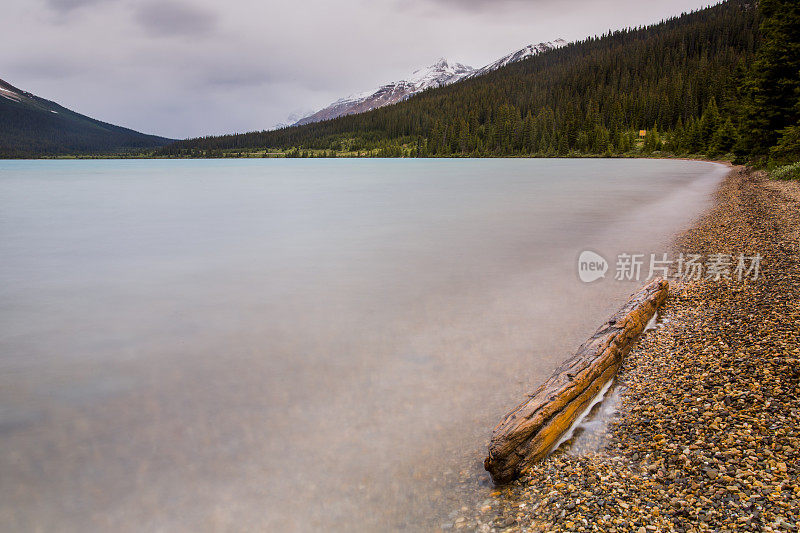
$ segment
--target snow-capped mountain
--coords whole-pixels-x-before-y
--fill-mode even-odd
[[[450,64],[446,59],[440,58],[436,63],[428,67],[413,72],[409,78],[384,85],[376,89],[357,94],[338,100],[325,108],[296,122],[299,125],[335,118],[340,116],[363,112],[402,101],[426,89],[447,85],[459,80],[475,70],[471,67],[458,63]]]
[[[557,39],[553,41],[531,44],[521,49],[507,55],[490,64],[485,66],[470,73],[468,77],[476,77],[498,69],[508,65],[528,58],[546,51],[561,47],[567,44],[563,39]]]
[[[314,113],[314,109],[302,109],[300,110],[296,110],[289,113],[284,121],[279,122],[275,124],[274,129],[278,129],[294,125],[297,121],[302,119]]]
[[[567,43],[562,38],[553,41],[529,45],[479,69],[474,68],[458,63],[451,64],[443,57],[431,66],[413,72],[408,79],[390,83],[377,88],[340,99],[321,110],[297,120],[293,125],[301,125],[363,112],[399,102],[427,89],[448,85],[464,79],[482,75],[507,65],[546,51],[563,46]]]

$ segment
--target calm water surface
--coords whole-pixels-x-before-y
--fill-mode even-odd
[[[452,521],[453,511],[486,498],[491,488],[481,463],[492,425],[575,349],[636,287],[606,279],[587,286],[577,279],[575,262],[580,251],[661,253],[672,235],[701,213],[725,167],[681,160],[465,160],[0,161],[0,522],[4,531],[206,531],[431,530]]]

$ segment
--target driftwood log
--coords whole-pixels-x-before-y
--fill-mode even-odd
[[[593,336],[580,347],[575,355],[558,368],[551,377],[506,416],[493,430],[488,456],[484,462],[485,469],[489,471],[495,483],[506,483],[520,476],[526,468],[544,458],[559,439],[572,425],[578,416],[586,409],[608,381],[612,379],[621,365],[622,359],[668,295],[668,282],[658,277],[636,292],[625,305],[595,332]]]

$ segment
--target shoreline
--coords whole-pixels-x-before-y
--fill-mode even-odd
[[[38,157],[0,158],[0,161],[29,161],[52,160],[62,161],[83,160],[203,160],[248,159],[407,159],[411,160],[422,159],[533,159],[633,159],[656,160],[674,160],[718,163],[731,167],[735,166],[732,160],[708,158],[697,155],[680,156],[667,153],[642,155],[631,153],[613,155],[599,154],[583,154],[577,153],[560,156],[531,155],[487,156],[476,157],[472,156],[437,156],[415,157],[352,155],[301,157],[286,157],[284,153],[268,153],[264,155],[228,155],[216,157],[162,156],[139,154],[99,154],[43,155]]]
[[[800,379],[800,306],[800,183],[773,181],[742,167],[734,167],[718,187],[712,206],[690,229],[678,235],[673,246],[675,252],[762,255],[762,275],[756,280],[706,280],[671,283],[671,294],[660,312],[661,326],[646,333],[628,355],[615,379],[621,395],[620,407],[608,422],[602,449],[578,455],[555,453],[516,482],[494,489],[490,499],[453,524],[455,529],[483,531],[634,531],[638,533],[669,531],[796,531],[800,525],[800,490],[792,481],[800,472],[799,410],[796,405]]]

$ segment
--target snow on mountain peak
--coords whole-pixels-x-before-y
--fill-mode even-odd
[[[0,79],[0,96],[4,97],[10,100],[20,102],[26,97],[30,98],[34,96],[29,93],[22,91],[7,83]]]
[[[454,82],[471,73],[474,69],[459,63],[450,64],[445,58],[441,58],[432,65],[428,67],[414,71],[408,80],[403,80],[408,84],[415,86],[417,91],[432,87],[443,86]],[[395,83],[403,83],[403,81]]]
[[[407,79],[389,83],[370,91],[354,94],[338,100],[327,107],[296,122],[297,125],[331,119],[340,116],[363,112],[402,101],[426,89],[444,86],[456,82],[473,72],[474,68],[458,63],[451,63],[445,58],[439,58],[436,62],[428,67],[416,70]]]
[[[543,42],[536,44],[530,44],[499,59],[498,60],[472,72],[468,77],[476,77],[498,69],[512,63],[514,63],[553,49],[559,48],[568,44],[564,40],[559,38],[553,41]]]
[[[286,118],[285,121],[279,122],[274,125],[274,129],[278,129],[288,127],[293,125],[299,120],[310,115],[315,112],[313,110],[303,109],[293,110]]]
[[[334,118],[346,115],[365,112],[370,110],[399,102],[427,89],[445,86],[469,77],[475,77],[498,69],[502,67],[552,49],[567,45],[563,39],[557,39],[553,41],[529,45],[498,60],[480,69],[476,69],[460,63],[451,63],[443,56],[430,66],[414,71],[408,79],[386,84],[376,89],[351,95],[340,99],[321,110],[297,121],[295,126]]]

